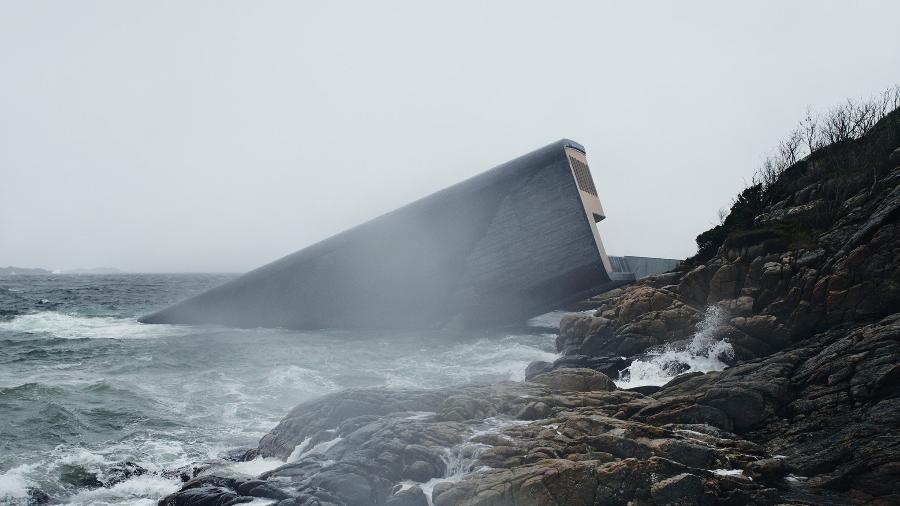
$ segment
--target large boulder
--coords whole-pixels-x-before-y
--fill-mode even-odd
[[[579,392],[602,391],[611,391],[616,389],[616,385],[610,378],[603,374],[591,369],[572,369],[564,368],[541,374],[530,379],[531,382],[543,385],[554,391],[568,391]]]

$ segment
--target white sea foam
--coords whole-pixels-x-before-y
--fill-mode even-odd
[[[707,372],[721,370],[728,366],[723,360],[734,356],[733,346],[724,339],[717,339],[716,330],[726,317],[726,312],[717,306],[710,306],[693,337],[686,343],[679,346],[670,344],[649,351],[645,358],[636,360],[627,368],[621,372],[616,384],[621,388],[628,388],[651,385],[663,385],[678,375],[691,372]]]
[[[154,475],[142,475],[117,484],[112,487],[83,491],[69,498],[67,504],[74,506],[91,505],[97,506],[112,505],[120,505],[141,506],[155,504],[162,498],[177,491],[181,485],[180,480],[169,479]]]
[[[8,465],[28,464],[0,473],[0,505],[5,497],[21,499],[32,485],[73,504],[152,504],[178,484],[162,479],[129,480],[109,489],[72,491],[71,485],[60,481],[61,466],[69,463],[106,480],[110,468],[130,460],[157,476],[161,470],[174,470],[191,463],[219,459],[227,450],[252,444],[280,420],[287,406],[339,388],[382,384],[432,388],[472,382],[522,378],[529,361],[555,359],[553,333],[465,335],[452,339],[399,335],[375,336],[384,342],[377,348],[367,334],[300,333],[282,329],[236,329],[165,325],[144,325],[131,318],[93,317],[47,311],[0,321],[0,336],[36,340],[50,338],[97,338],[92,342],[72,343],[72,361],[48,364],[28,362],[0,373],[0,384],[20,385],[25,381],[59,387],[60,391],[95,394],[88,386],[102,381],[113,387],[108,394],[116,412],[110,415],[112,423],[132,412],[150,413],[138,423],[128,417],[128,432],[121,440],[87,445],[75,438],[45,452],[20,452]],[[436,481],[458,479],[473,470],[478,444],[470,441],[447,454],[448,475]],[[298,444],[288,461],[314,453],[327,453],[340,439]],[[279,460],[260,460],[236,464],[235,472],[257,473],[282,464]],[[132,368],[145,366],[147,358],[160,365],[133,372]],[[137,339],[110,347],[109,339]],[[425,419],[431,414],[411,412],[404,416]],[[196,356],[196,367],[184,368],[184,362]],[[151,339],[188,335],[192,339]],[[42,354],[32,360],[47,361]]]
[[[276,458],[257,457],[257,458],[248,461],[238,462],[230,466],[230,469],[236,472],[252,476],[257,476],[268,471],[275,469],[285,464],[283,460]]]
[[[526,336],[522,335],[508,335],[499,340],[485,338],[451,346],[424,356],[420,354],[404,357],[397,362],[397,367],[386,374],[387,386],[400,388],[439,387],[447,384],[446,380],[436,383],[430,383],[437,377],[450,379],[452,383],[460,384],[476,382],[488,382],[508,380],[515,381],[524,381],[525,369],[531,361],[552,361],[558,358],[558,354],[544,350],[551,347],[555,336],[548,334]]]
[[[809,479],[807,477],[793,474],[789,474],[785,479],[787,481],[791,483],[801,483]]]
[[[298,461],[302,457],[305,452],[311,441],[311,437],[307,436],[301,443],[295,446],[295,447],[285,462],[292,463]]]
[[[596,309],[591,309],[587,310],[574,312],[561,310],[554,311],[537,316],[532,318],[527,321],[527,325],[532,327],[549,328],[558,329],[558,328],[563,317],[574,314],[593,315],[596,311]]]
[[[429,506],[433,506],[432,496],[435,485],[442,482],[456,482],[461,480],[466,476],[473,473],[489,470],[488,466],[478,466],[478,457],[491,446],[486,444],[472,441],[481,436],[499,433],[506,428],[516,425],[527,424],[531,422],[494,417],[489,417],[473,430],[465,441],[445,450],[442,456],[446,467],[446,471],[444,477],[432,478],[426,482],[417,484],[425,494]]]
[[[334,382],[315,370],[294,365],[276,368],[268,374],[267,379],[268,386],[274,388],[281,388],[287,386],[294,388],[301,388],[305,390],[317,392],[326,392],[338,390],[340,388]]]
[[[527,322],[528,326],[537,327],[558,328],[562,317],[572,313],[564,311],[554,311],[531,318]]]
[[[140,339],[161,337],[166,335],[186,332],[186,327],[171,325],[150,325],[139,323],[135,318],[93,317],[79,316],[50,311],[31,314],[19,315],[8,321],[0,322],[0,331],[15,332],[34,334],[46,334],[50,337],[72,339],[90,338],[103,339]]]
[[[414,411],[411,415],[406,417],[407,420],[424,420],[430,418],[436,414],[435,412],[425,411]]]
[[[342,437],[336,437],[330,440],[320,442],[315,445],[302,453],[300,456],[301,458],[307,455],[314,454],[324,454],[332,447],[343,439]]]
[[[31,484],[27,476],[31,472],[37,468],[37,464],[24,464],[8,470],[0,475],[0,505],[7,501],[11,502],[20,499],[24,499],[28,497],[28,488]]]

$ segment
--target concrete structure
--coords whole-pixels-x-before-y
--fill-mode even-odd
[[[632,273],[635,279],[641,279],[648,276],[672,270],[680,264],[682,260],[633,256],[615,257],[610,255],[609,259],[612,266],[613,272]]]
[[[604,250],[596,225],[605,217],[581,144],[563,139],[257,269],[223,285],[141,319],[147,323],[215,323],[241,327],[340,328],[454,328],[515,323],[634,279],[633,274],[615,270]]]

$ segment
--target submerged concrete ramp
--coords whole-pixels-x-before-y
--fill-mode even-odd
[[[624,272],[633,274],[636,280],[671,270],[677,267],[683,261],[678,259],[659,258],[635,256],[608,256],[613,269],[613,273]]]
[[[313,245],[257,269],[227,283],[141,319],[145,323],[211,323],[242,327],[337,328],[410,328],[471,327],[513,323],[587,297],[635,278],[627,273],[615,272],[604,250],[595,224],[605,217],[581,145],[569,140],[561,140]]]

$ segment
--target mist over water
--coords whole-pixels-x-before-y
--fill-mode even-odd
[[[559,313],[534,319],[530,328],[465,333],[308,331],[139,324],[135,318],[227,280],[228,275],[140,275],[68,276],[25,276],[0,278],[0,436],[0,503],[24,497],[31,486],[74,504],[151,504],[178,487],[178,479],[144,475],[110,487],[90,490],[78,483],[81,473],[97,473],[102,481],[115,465],[130,460],[152,471],[174,469],[190,463],[217,458],[236,448],[251,447],[297,403],[343,388],[373,386],[433,388],[475,382],[522,380],[529,361],[556,359],[554,342]]]

